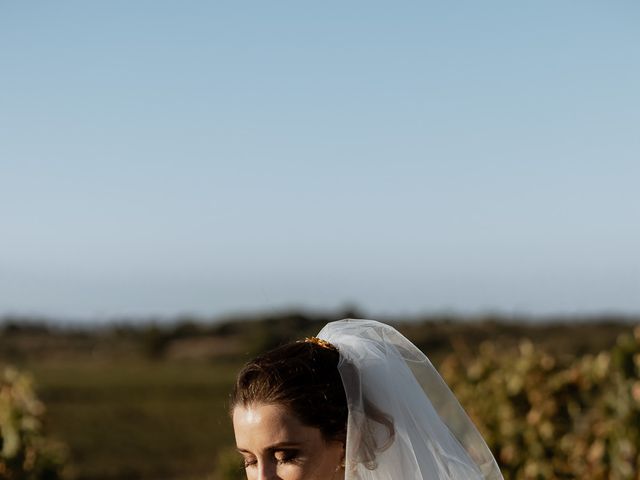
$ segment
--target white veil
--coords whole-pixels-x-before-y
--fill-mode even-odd
[[[347,319],[327,324],[317,336],[338,348],[340,359],[338,367],[345,388],[349,410],[345,464],[345,480],[503,480],[502,476],[494,458],[483,439],[451,391],[428,359],[418,348],[391,326],[372,320]]]

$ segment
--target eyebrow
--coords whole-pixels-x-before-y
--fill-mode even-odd
[[[281,442],[268,446],[264,451],[272,451],[280,449],[291,448],[299,448],[302,444],[298,442]],[[241,453],[253,453],[243,448],[237,447],[237,451]]]

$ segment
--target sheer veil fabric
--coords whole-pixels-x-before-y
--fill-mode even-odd
[[[418,348],[391,326],[372,320],[346,319],[327,324],[317,335],[339,349],[340,357],[338,368],[345,388],[349,410],[345,464],[345,480],[503,480],[502,476],[495,460],[485,442],[451,391],[426,356]]]

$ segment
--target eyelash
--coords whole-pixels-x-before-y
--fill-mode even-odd
[[[292,463],[296,460],[298,456],[298,452],[294,451],[283,451],[284,457],[280,459],[276,458],[277,464],[285,464]],[[257,460],[251,460],[249,461],[245,460],[243,469],[246,469],[257,464]]]
[[[257,464],[257,461],[254,460],[250,461],[246,461],[245,459],[243,469],[246,469],[252,466]]]
[[[296,451],[284,451],[281,453],[284,453],[283,458],[280,459],[276,459],[278,464],[282,464],[293,463],[298,457],[298,452]]]

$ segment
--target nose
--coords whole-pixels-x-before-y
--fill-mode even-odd
[[[266,462],[259,462],[258,469],[258,476],[257,480],[282,480],[277,474],[277,465],[273,462],[264,461]]]

